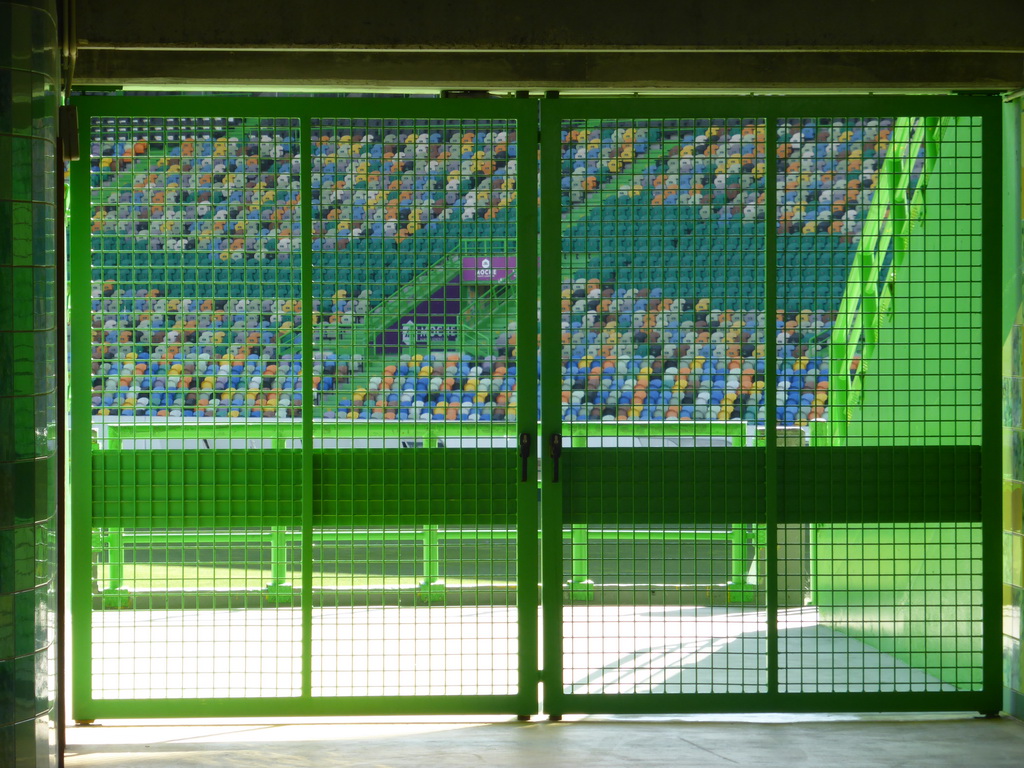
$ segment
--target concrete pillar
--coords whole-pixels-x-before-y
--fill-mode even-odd
[[[55,660],[54,636],[55,512],[56,497],[55,446],[56,386],[55,368],[56,296],[54,249],[56,116],[58,101],[58,57],[56,13],[53,0],[0,1],[0,765],[9,768],[36,768],[55,764],[53,672]]]

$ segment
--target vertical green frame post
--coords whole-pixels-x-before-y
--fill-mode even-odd
[[[1004,294],[1002,285],[1003,223],[1004,123],[1000,96],[972,97],[983,101],[981,142],[982,196],[981,374],[982,464],[982,530],[983,692],[989,703],[982,711],[996,713],[1002,708],[1002,569],[1000,565],[1002,558],[1002,362]]]
[[[69,499],[68,570],[71,654],[71,717],[77,720],[92,719],[89,709],[92,701],[92,598],[91,594],[92,542],[91,516],[92,496],[90,375],[91,341],[91,251],[90,224],[91,220],[89,139],[90,115],[84,110],[79,110],[80,158],[71,162],[70,183],[68,270],[69,376]]]
[[[767,359],[765,367],[765,440],[764,457],[765,475],[764,498],[765,518],[764,537],[766,637],[767,691],[770,696],[779,692],[778,588],[778,500],[779,490],[777,436],[778,349],[777,340],[778,277],[777,152],[779,115],[770,109],[765,112],[765,265],[764,270],[765,292],[765,355]]]
[[[541,577],[538,559],[541,527],[537,479],[538,456],[542,448],[538,427],[538,356],[533,345],[540,331],[537,307],[538,295],[538,155],[540,148],[536,126],[538,112],[536,99],[518,98],[509,103],[516,125],[517,145],[517,291],[516,295],[519,348],[517,358],[517,435],[529,434],[533,445],[525,469],[526,481],[517,483],[517,601],[519,629],[519,693],[520,709],[515,713],[521,717],[537,713],[540,708],[540,662],[538,642],[538,614]]]
[[[301,634],[302,640],[301,691],[303,697],[312,697],[312,636],[313,630],[312,605],[313,535],[314,505],[313,466],[313,318],[312,282],[313,278],[312,251],[312,148],[310,115],[303,115],[300,120],[300,216],[301,226],[302,354],[302,452],[301,475],[302,483],[301,506],[302,529],[301,552]]]
[[[543,683],[545,712],[557,716],[562,714],[563,641],[562,632],[563,575],[562,488],[554,483],[553,466],[548,454],[553,436],[561,433],[561,337],[548,329],[559,329],[561,308],[561,233],[560,198],[561,117],[558,101],[541,101],[540,120],[541,161],[540,218],[540,311],[543,336],[540,353],[541,377],[540,430],[538,454],[542,454],[541,531],[543,631]]]

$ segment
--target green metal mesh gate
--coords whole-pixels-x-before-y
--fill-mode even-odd
[[[535,122],[535,105],[519,102],[473,104],[391,100],[356,109],[339,100],[170,99],[82,102],[83,158],[73,172],[76,237],[72,267],[75,548],[75,717],[82,718],[157,715],[536,711],[536,603],[536,564],[536,484],[524,483],[517,436],[534,428],[537,390],[516,383],[536,380],[536,356],[517,357],[517,336],[536,337],[536,210],[517,201],[536,197],[535,126],[522,134],[520,120]]]
[[[993,357],[998,341],[998,118],[986,102],[934,99],[779,99],[665,101],[557,100],[542,105],[542,430],[546,447],[543,508],[544,706],[548,713],[588,712],[998,709],[997,441],[999,392]],[[560,317],[560,341],[547,335]]]
[[[997,439],[998,110],[986,98],[543,100],[538,191],[537,100],[456,101],[410,100],[105,98],[80,100],[83,158],[72,171],[72,590],[75,718],[195,715],[506,712],[568,712],[998,709],[999,685]]]

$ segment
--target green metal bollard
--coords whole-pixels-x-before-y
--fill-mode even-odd
[[[751,583],[751,559],[749,555],[749,546],[752,542],[754,537],[749,526],[745,525],[733,525],[729,532],[731,569],[729,582],[727,588],[727,598],[729,603],[748,603],[755,602],[757,598],[756,579]],[[757,560],[757,551],[755,547],[753,560],[755,569]]]
[[[271,554],[271,581],[266,586],[263,591],[268,602],[279,603],[289,603],[294,599],[295,589],[287,579],[287,529],[282,526],[272,526],[269,535]]]
[[[571,550],[571,575],[567,583],[572,599],[589,600],[594,597],[594,583],[588,576],[589,544],[589,532],[587,524],[572,524],[570,534]]]
[[[102,592],[102,608],[121,609],[130,608],[132,601],[130,592],[124,585],[124,570],[125,558],[123,534],[123,529],[117,528],[111,528],[107,530],[106,540],[108,576],[106,588]]]
[[[421,529],[421,539],[423,558],[423,574],[418,586],[418,593],[420,598],[426,601],[444,600],[446,588],[441,575],[441,559],[440,546],[441,538],[438,525],[424,525]]]
[[[817,562],[818,558],[817,547],[817,532],[820,526],[817,524],[810,524],[808,534],[808,550],[809,554],[808,565],[808,587],[807,604],[813,606],[817,605]]]

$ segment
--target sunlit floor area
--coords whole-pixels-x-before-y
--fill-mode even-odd
[[[301,616],[298,607],[103,612],[94,613],[92,682],[95,699],[168,699],[301,696]],[[506,695],[516,693],[519,629],[514,608],[503,606],[392,606],[317,608],[313,613],[312,650],[313,696]],[[669,606],[575,605],[563,610],[565,692],[576,694],[655,694],[766,693],[769,667],[766,612],[755,608],[732,606]],[[779,612],[779,684],[782,693],[952,691],[954,685],[828,626],[813,607]]]
[[[976,719],[969,715],[829,716],[761,715],[742,717],[566,717],[563,722],[484,721],[479,719],[349,720],[282,724],[249,720],[217,725],[177,724],[113,724],[69,729],[67,765],[74,767],[186,768],[196,766],[243,766],[247,768],[358,767],[373,768],[438,767],[527,767],[686,766],[713,768],[720,766],[878,768],[1019,768],[1024,750],[1024,725],[1016,721]]]
[[[766,611],[739,607],[673,606],[591,606],[566,609],[563,621],[565,629],[564,680],[567,692],[581,694],[647,693],[660,694],[766,693],[769,666]],[[814,607],[780,610],[777,618],[779,655],[778,660],[780,692],[787,693],[934,691],[953,691],[956,687],[893,656],[827,626]]]

